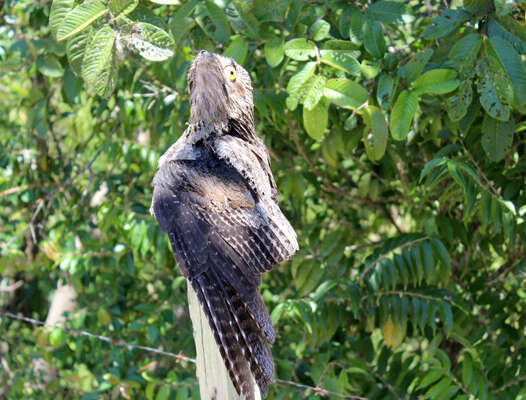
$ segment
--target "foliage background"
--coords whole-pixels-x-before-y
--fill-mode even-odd
[[[185,75],[195,51],[202,48],[231,55],[252,73],[258,129],[271,151],[273,168],[281,193],[281,205],[297,230],[301,249],[294,259],[265,275],[262,292],[279,334],[273,350],[278,378],[351,396],[375,399],[425,398],[492,399],[526,399],[526,225],[523,218],[526,212],[526,53],[525,2],[494,0],[378,2],[314,1],[113,1],[9,1],[3,2],[0,19],[0,137],[4,148],[0,156],[0,310],[44,320],[57,287],[74,287],[77,305],[67,316],[66,326],[189,356],[195,355],[186,304],[186,283],[178,273],[166,239],[148,212],[157,159],[183,132],[189,109]],[[176,399],[199,398],[192,364],[174,359],[1,317],[0,322],[0,398],[119,398]],[[269,399],[294,399],[336,395],[279,382],[272,388]],[[45,360],[48,370],[36,369],[36,360]]]

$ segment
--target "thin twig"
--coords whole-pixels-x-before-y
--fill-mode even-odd
[[[526,381],[526,375],[523,375],[521,376],[508,382],[501,387],[495,390],[494,393],[498,393],[503,391],[512,386],[524,381]]]

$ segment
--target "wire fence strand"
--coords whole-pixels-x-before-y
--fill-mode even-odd
[[[183,355],[182,352],[176,353],[170,352],[147,346],[139,345],[102,335],[92,333],[88,331],[70,328],[66,327],[61,324],[49,324],[45,322],[28,317],[15,314],[5,311],[0,311],[0,319],[4,317],[29,323],[33,325],[49,327],[50,328],[61,328],[69,334],[84,336],[109,343],[118,346],[130,348],[162,355],[174,358],[178,361],[183,361],[195,364],[196,359]],[[317,387],[282,379],[274,379],[277,384],[290,386],[305,390],[309,390],[318,395],[325,396],[331,396],[345,399],[364,400],[368,400],[368,398],[355,395],[349,395],[328,390],[318,386]]]

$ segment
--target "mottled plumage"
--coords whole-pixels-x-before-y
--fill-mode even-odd
[[[153,182],[154,188],[152,211],[162,230],[168,234],[175,257],[182,273],[190,282],[206,315],[223,359],[236,390],[248,399],[254,398],[250,375],[251,371],[265,396],[274,376],[273,360],[268,343],[275,341],[275,333],[267,310],[258,292],[262,273],[289,258],[298,248],[295,232],[278,207],[276,185],[271,172],[267,148],[254,131],[252,88],[249,74],[231,59],[201,50],[196,57],[188,73],[191,107],[189,125],[178,141],[159,159],[159,168]]]

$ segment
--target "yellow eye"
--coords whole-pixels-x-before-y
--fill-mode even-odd
[[[232,66],[227,66],[224,70],[226,77],[232,81],[233,81],[236,79],[237,75],[235,68]]]

